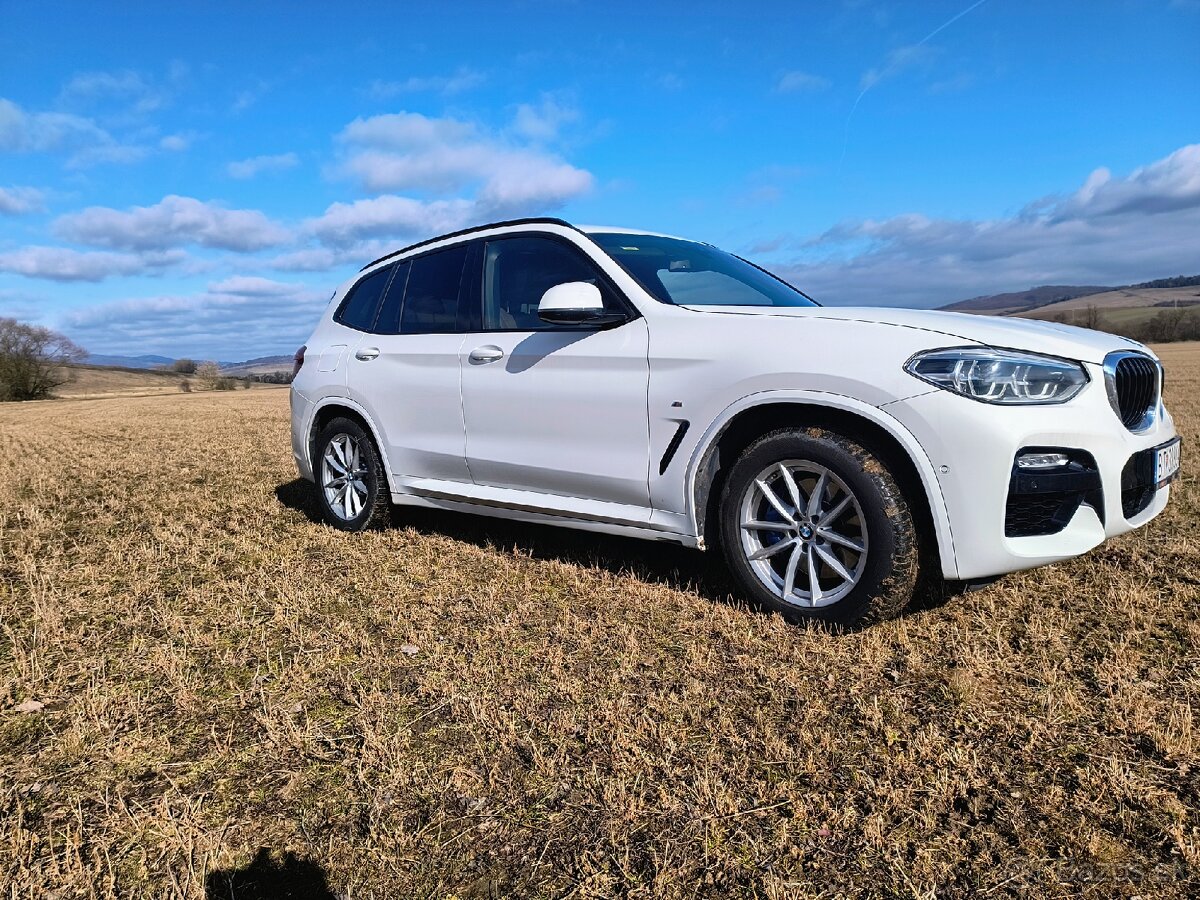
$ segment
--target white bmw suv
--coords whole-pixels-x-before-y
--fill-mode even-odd
[[[523,219],[475,228],[416,244],[372,263],[339,289],[298,359],[291,394],[293,452],[301,475],[315,482],[325,520],[351,532],[383,523],[392,504],[419,505],[720,549],[748,598],[789,618],[855,625],[896,614],[910,599],[920,568],[945,580],[971,582],[1070,558],[1149,521],[1164,508],[1179,465],[1180,441],[1161,399],[1163,368],[1147,347],[1109,334],[1032,321],[902,309],[824,307],[761,268],[705,243],[627,229],[578,228],[558,219]]]

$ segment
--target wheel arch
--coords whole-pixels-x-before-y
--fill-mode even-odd
[[[388,484],[389,493],[395,493],[392,471],[387,455],[386,447],[380,437],[379,431],[364,408],[346,397],[330,397],[316,405],[307,431],[306,448],[315,475],[315,445],[317,437],[329,422],[338,417],[344,417],[356,422],[366,429],[371,436],[381,459]]]
[[[828,394],[766,395],[750,395],[726,408],[698,442],[689,463],[686,486],[689,511],[694,529],[703,547],[706,534],[717,534],[714,521],[724,478],[735,461],[749,444],[767,432],[787,427],[828,429],[862,442],[866,448],[880,457],[893,473],[917,517],[919,529],[933,534],[943,577],[954,580],[958,575],[952,535],[947,508],[932,464],[920,443],[902,424],[883,410],[849,397]]]

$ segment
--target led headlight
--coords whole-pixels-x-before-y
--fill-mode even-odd
[[[1074,397],[1088,382],[1088,375],[1081,365],[1065,360],[1017,351],[988,348],[963,347],[934,350],[916,354],[904,365],[907,372],[936,386],[982,402],[1010,405],[1047,404],[1062,403]]]

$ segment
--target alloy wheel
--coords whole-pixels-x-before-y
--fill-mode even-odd
[[[770,465],[748,484],[738,508],[742,550],[751,569],[766,588],[787,603],[806,608],[824,607],[839,601],[851,591],[862,577],[868,554],[868,540],[862,508],[851,490],[834,472],[815,462],[802,460],[787,460]]]
[[[368,471],[359,439],[349,434],[337,434],[327,443],[322,459],[322,486],[328,507],[340,520],[349,521],[358,517],[367,505],[369,490],[366,479]]]

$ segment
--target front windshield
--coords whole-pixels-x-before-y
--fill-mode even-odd
[[[678,305],[731,306],[811,307],[818,305],[794,288],[752,264],[709,245],[667,237],[633,234],[600,232],[589,235],[646,290],[661,302]]]

